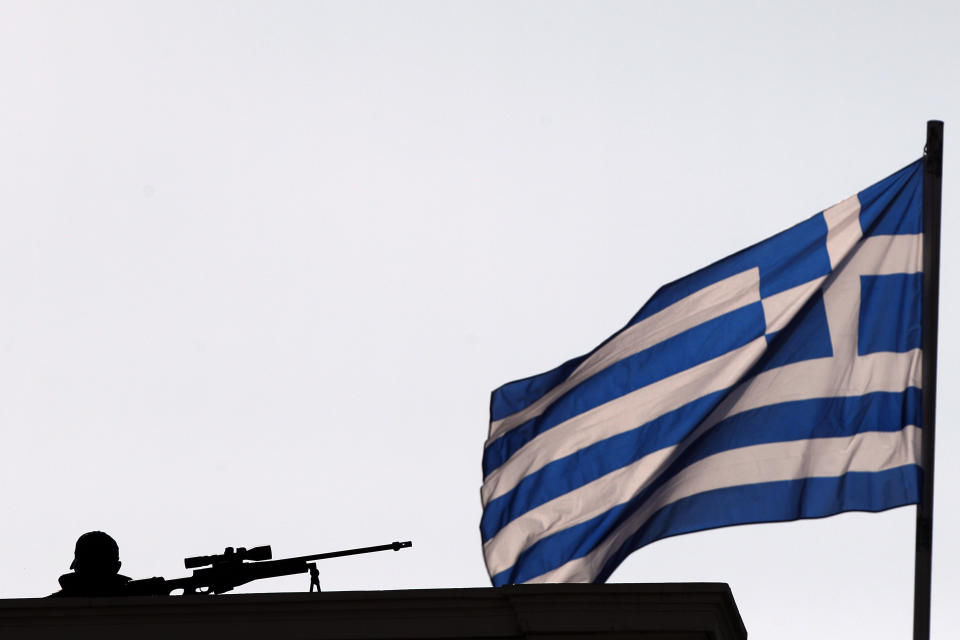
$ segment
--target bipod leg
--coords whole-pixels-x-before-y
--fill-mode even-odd
[[[310,563],[307,565],[310,573],[310,587],[309,591],[313,592],[315,587],[318,594],[321,590],[319,583],[319,572],[317,568],[316,563]]]

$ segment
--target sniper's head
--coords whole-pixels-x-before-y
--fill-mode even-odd
[[[76,543],[74,560],[70,566],[76,573],[93,577],[114,575],[118,573],[121,565],[118,546],[115,540],[107,534],[101,531],[93,531],[81,535]]]

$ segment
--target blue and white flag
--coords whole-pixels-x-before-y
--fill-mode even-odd
[[[493,584],[552,582],[604,582],[629,553],[660,538],[723,526],[821,517],[852,510],[873,512],[919,502],[921,484],[920,457],[922,261],[922,161],[917,161],[877,184],[787,230],[660,289],[624,328],[591,352],[546,373],[507,384],[492,393],[490,433],[484,450],[481,530],[485,560]]]

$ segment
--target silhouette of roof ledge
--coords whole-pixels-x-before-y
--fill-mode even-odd
[[[269,638],[276,640],[309,638],[319,640],[349,638],[353,640],[410,639],[436,639],[593,638],[627,638],[683,640],[745,640],[748,636],[727,583],[671,583],[667,584],[564,584],[530,585],[483,588],[303,593],[231,594],[217,596],[31,599],[0,600],[0,637],[31,640],[96,638],[102,640],[135,638],[145,640],[229,637],[238,640]]]

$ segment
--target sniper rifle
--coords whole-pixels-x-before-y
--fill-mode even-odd
[[[272,560],[271,546],[262,546],[249,549],[228,547],[223,554],[185,558],[184,562],[186,569],[194,569],[191,576],[169,580],[161,577],[130,581],[124,586],[125,595],[170,595],[174,590],[183,589],[183,595],[198,594],[218,594],[230,591],[236,587],[256,580],[309,572],[311,576],[310,589],[320,591],[319,578],[316,561],[331,558],[390,550],[398,551],[412,546],[411,540],[382,545],[344,550],[297,557]]]

